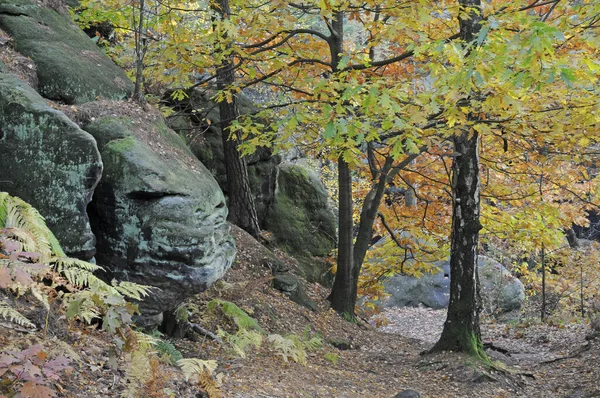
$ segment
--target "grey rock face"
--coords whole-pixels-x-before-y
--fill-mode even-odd
[[[272,232],[275,239],[275,243],[297,258],[304,277],[309,281],[316,281],[327,285],[329,275],[327,263],[317,258],[327,256],[336,245],[336,217],[329,203],[328,195],[324,186],[316,173],[309,168],[299,164],[284,164],[279,167],[279,171],[274,201],[270,208],[265,221],[265,228]]]
[[[92,227],[97,236],[97,258],[99,263],[110,269],[112,277],[153,286],[161,289],[139,305],[145,315],[153,315],[174,308],[188,296],[202,291],[223,275],[232,263],[235,253],[234,243],[226,223],[227,210],[224,196],[210,173],[189,151],[181,139],[158,118],[151,123],[137,124],[126,118],[106,116],[84,126],[96,139],[105,164],[105,173],[95,193],[91,211]]]
[[[71,104],[92,101],[99,96],[108,99],[121,99],[129,96],[133,90],[133,85],[124,72],[107,57],[97,47],[70,19],[68,15],[61,15],[57,11],[42,7],[33,0],[0,0],[0,27],[14,38],[17,51],[33,60],[36,64],[39,82],[39,93],[46,98],[58,100]]]
[[[426,275],[419,278],[397,275],[390,278],[384,282],[386,291],[392,295],[385,302],[385,306],[392,307],[413,306],[424,305],[428,307],[438,309],[445,308],[449,305],[450,273],[449,260],[435,264],[442,270],[438,273]],[[525,296],[523,284],[498,262],[486,256],[479,256],[478,261],[482,297],[486,311],[491,313],[506,312],[520,308]]]
[[[328,265],[321,257],[327,256],[336,245],[336,215],[330,205],[325,187],[315,172],[301,163],[289,163],[281,164],[281,157],[273,155],[268,148],[258,148],[256,152],[247,157],[249,181],[253,195],[261,228],[272,231],[275,245],[299,259],[299,272],[310,282],[316,281],[325,285],[331,284],[333,278]],[[203,132],[200,136],[191,135],[188,141],[193,153],[214,175],[222,189],[227,195],[227,185],[221,131],[217,126],[220,119],[218,108],[206,93],[195,90],[188,93],[189,97],[182,101],[171,103],[176,109],[192,115],[187,117],[178,117],[170,120],[171,127],[178,131],[186,133],[195,128]],[[253,102],[244,95],[238,95],[238,106],[241,114],[248,114],[255,110]],[[205,120],[210,120],[211,124],[207,125]]]
[[[49,107],[46,101],[24,82],[14,75],[4,73],[0,74],[0,190],[22,198],[36,207],[45,218],[48,225],[58,239],[67,254],[87,259],[93,258],[95,240],[91,230],[86,209],[102,173],[102,164],[95,140],[91,135],[82,130],[62,113]]]
[[[279,273],[274,275],[273,283],[273,287],[281,291],[285,294],[290,297],[291,300],[313,311],[317,310],[316,304],[306,293],[304,287],[297,277],[289,273]]]

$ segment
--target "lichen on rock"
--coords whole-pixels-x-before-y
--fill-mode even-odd
[[[187,297],[204,290],[223,275],[232,263],[235,253],[235,246],[226,222],[227,210],[223,193],[210,173],[191,153],[180,138],[166,126],[159,116],[141,121],[131,117],[107,115],[86,123],[82,126],[96,138],[105,164],[105,173],[95,193],[90,213],[93,229],[97,237],[97,260],[110,270],[110,276],[160,288],[139,305],[145,315],[149,316],[173,309]],[[95,105],[87,103],[84,109]]]
[[[4,170],[0,179],[0,190],[22,198],[32,204],[45,216],[47,224],[57,237],[66,253],[86,259],[93,258],[95,240],[90,228],[86,208],[91,199],[93,191],[101,176],[102,164],[96,143],[92,136],[81,129],[61,112],[51,108],[44,99],[23,81],[14,75],[0,72],[0,154],[0,170]]]

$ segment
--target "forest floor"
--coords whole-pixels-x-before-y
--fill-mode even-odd
[[[216,360],[222,379],[221,396],[235,398],[304,397],[391,398],[404,390],[416,390],[424,397],[559,397],[582,398],[600,397],[600,338],[588,339],[590,328],[587,324],[550,324],[524,319],[504,323],[483,319],[482,330],[488,353],[494,364],[491,368],[458,353],[422,354],[432,347],[442,330],[446,312],[420,308],[385,309],[380,316],[387,320],[387,326],[376,328],[368,322],[350,323],[329,309],[326,300],[328,290],[317,284],[306,283],[307,294],[317,303],[318,311],[312,311],[295,303],[273,287],[271,270],[263,265],[270,252],[240,230],[233,228],[239,246],[237,260],[224,279],[207,291],[188,300],[189,321],[213,332],[219,329],[234,331],[233,323],[223,314],[207,308],[210,301],[216,298],[233,302],[256,320],[267,335],[320,336],[323,343],[316,349],[308,352],[305,364],[283,359],[280,352],[265,340],[260,348],[249,349],[244,358],[234,353],[230,344],[189,332],[185,338],[171,340],[184,356]],[[111,338],[94,327],[61,327],[58,319],[51,319],[48,336],[26,334],[0,326],[0,352],[40,344],[50,357],[59,353],[70,358],[73,371],[52,385],[58,397],[120,397],[128,387],[129,365],[122,356],[115,367],[110,365]],[[149,384],[170,388],[172,394],[145,394],[144,398],[179,397],[183,398],[206,397],[205,393],[185,382],[176,367],[161,363],[161,369],[153,369]],[[293,270],[295,261],[274,249],[277,256]]]
[[[365,322],[351,324],[328,309],[326,300],[327,290],[316,284],[306,284],[310,296],[318,302],[319,311],[313,312],[290,301],[286,296],[270,287],[270,271],[259,265],[264,248],[250,240],[243,232],[236,231],[239,251],[237,264],[226,277],[225,288],[212,289],[196,298],[197,311],[214,297],[232,301],[253,316],[268,333],[301,335],[306,327],[323,337],[323,347],[309,354],[306,365],[284,361],[272,350],[266,348],[251,352],[245,359],[232,355],[230,350],[205,340],[193,343],[181,339],[178,347],[189,355],[200,352],[212,358],[218,358],[221,371],[225,374],[223,390],[225,396],[238,398],[271,397],[389,397],[408,389],[416,390],[424,397],[600,397],[600,339],[585,340],[590,334],[590,327],[584,323],[551,325],[534,321],[520,320],[504,323],[488,320],[482,321],[482,330],[488,353],[495,366],[490,368],[457,353],[425,354],[440,336],[446,311],[421,308],[403,308],[387,309],[380,315],[388,321],[387,325],[378,329]],[[208,328],[215,328],[210,319],[194,319]],[[294,261],[278,253],[283,261]]]

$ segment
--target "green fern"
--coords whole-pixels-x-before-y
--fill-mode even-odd
[[[104,268],[92,263],[77,259],[65,257],[54,257],[50,259],[50,263],[54,266],[55,270],[60,273],[70,269],[74,268],[91,272],[95,272],[99,270],[104,271]]]
[[[126,398],[135,398],[139,397],[139,392],[141,388],[147,380],[150,374],[150,362],[148,356],[148,352],[144,349],[137,349],[131,353],[130,358],[129,365],[126,372],[127,383],[125,389],[121,394],[121,397]]]
[[[151,290],[156,288],[150,286],[142,285],[136,283],[124,281],[120,282],[113,280],[112,285],[116,290],[120,294],[125,297],[140,301],[145,297],[149,295]]]
[[[282,336],[278,334],[273,334],[268,336],[268,340],[273,346],[273,347],[282,358],[284,362],[288,362],[290,358],[295,362],[302,364],[306,364],[306,352],[303,347],[299,342],[300,341],[291,338]]]
[[[217,335],[228,343],[236,354],[241,357],[245,358],[250,349],[253,347],[257,350],[262,345],[263,335],[258,332],[246,329],[240,329],[235,334],[231,334],[219,329]]]
[[[310,334],[310,327],[307,326],[304,330],[302,337],[294,334],[283,336],[276,334],[269,335],[268,340],[273,346],[273,347],[283,359],[286,363],[290,359],[298,363],[305,365],[306,363],[307,351],[312,351],[322,347],[323,341],[320,335],[312,336]]]
[[[235,304],[231,302],[217,299],[213,299],[208,303],[207,308],[211,311],[218,307],[220,308],[223,314],[229,318],[235,323],[239,330],[250,329],[263,333],[266,331],[259,326],[258,322]]]
[[[24,250],[27,251],[40,253],[42,261],[48,260],[52,254],[57,256],[64,257],[65,255],[52,232],[48,228],[45,223],[44,217],[33,207],[24,201],[17,197],[13,197],[5,192],[0,192],[0,228],[8,230],[11,235],[17,238],[24,244]]]
[[[164,340],[159,340],[155,347],[158,352],[160,357],[169,364],[174,365],[180,360],[183,359],[183,355],[171,342]]]

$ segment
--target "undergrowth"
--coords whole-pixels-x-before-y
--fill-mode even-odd
[[[150,287],[128,282],[105,282],[93,273],[103,271],[103,267],[84,261],[67,257],[39,212],[29,204],[4,192],[0,192],[0,327],[10,328],[27,333],[42,332],[42,339],[46,341],[49,331],[49,319],[52,312],[56,319],[66,319],[70,330],[79,324],[86,325],[95,324],[111,336],[113,344],[108,364],[116,369],[118,357],[124,359],[128,365],[125,372],[127,383],[120,395],[124,397],[174,397],[175,393],[168,388],[169,381],[162,368],[162,363],[178,365],[186,379],[206,390],[211,398],[220,397],[220,376],[213,377],[217,362],[194,359],[184,359],[171,343],[134,331],[131,316],[139,314],[138,306],[130,300],[140,301],[152,291]],[[65,374],[73,371],[72,363],[80,360],[73,350],[54,336],[52,344],[66,347],[60,355],[47,351],[39,343],[0,352],[0,396],[48,398],[56,396],[54,386]],[[23,311],[25,299],[39,304],[45,312],[44,320],[40,322],[29,318]]]
[[[257,350],[261,347],[265,337],[270,346],[270,348],[274,350],[276,355],[281,357],[284,362],[293,361],[305,365],[307,364],[307,352],[313,351],[321,347],[323,343],[321,336],[317,335],[312,336],[308,325],[301,336],[291,334],[284,336],[277,334],[267,334],[265,330],[258,324],[258,322],[235,304],[231,302],[217,299],[214,299],[207,304],[207,310],[212,311],[218,310],[235,324],[237,329],[234,334],[219,328],[217,335],[228,343],[233,352],[241,357],[246,357],[249,352],[253,349]]]

